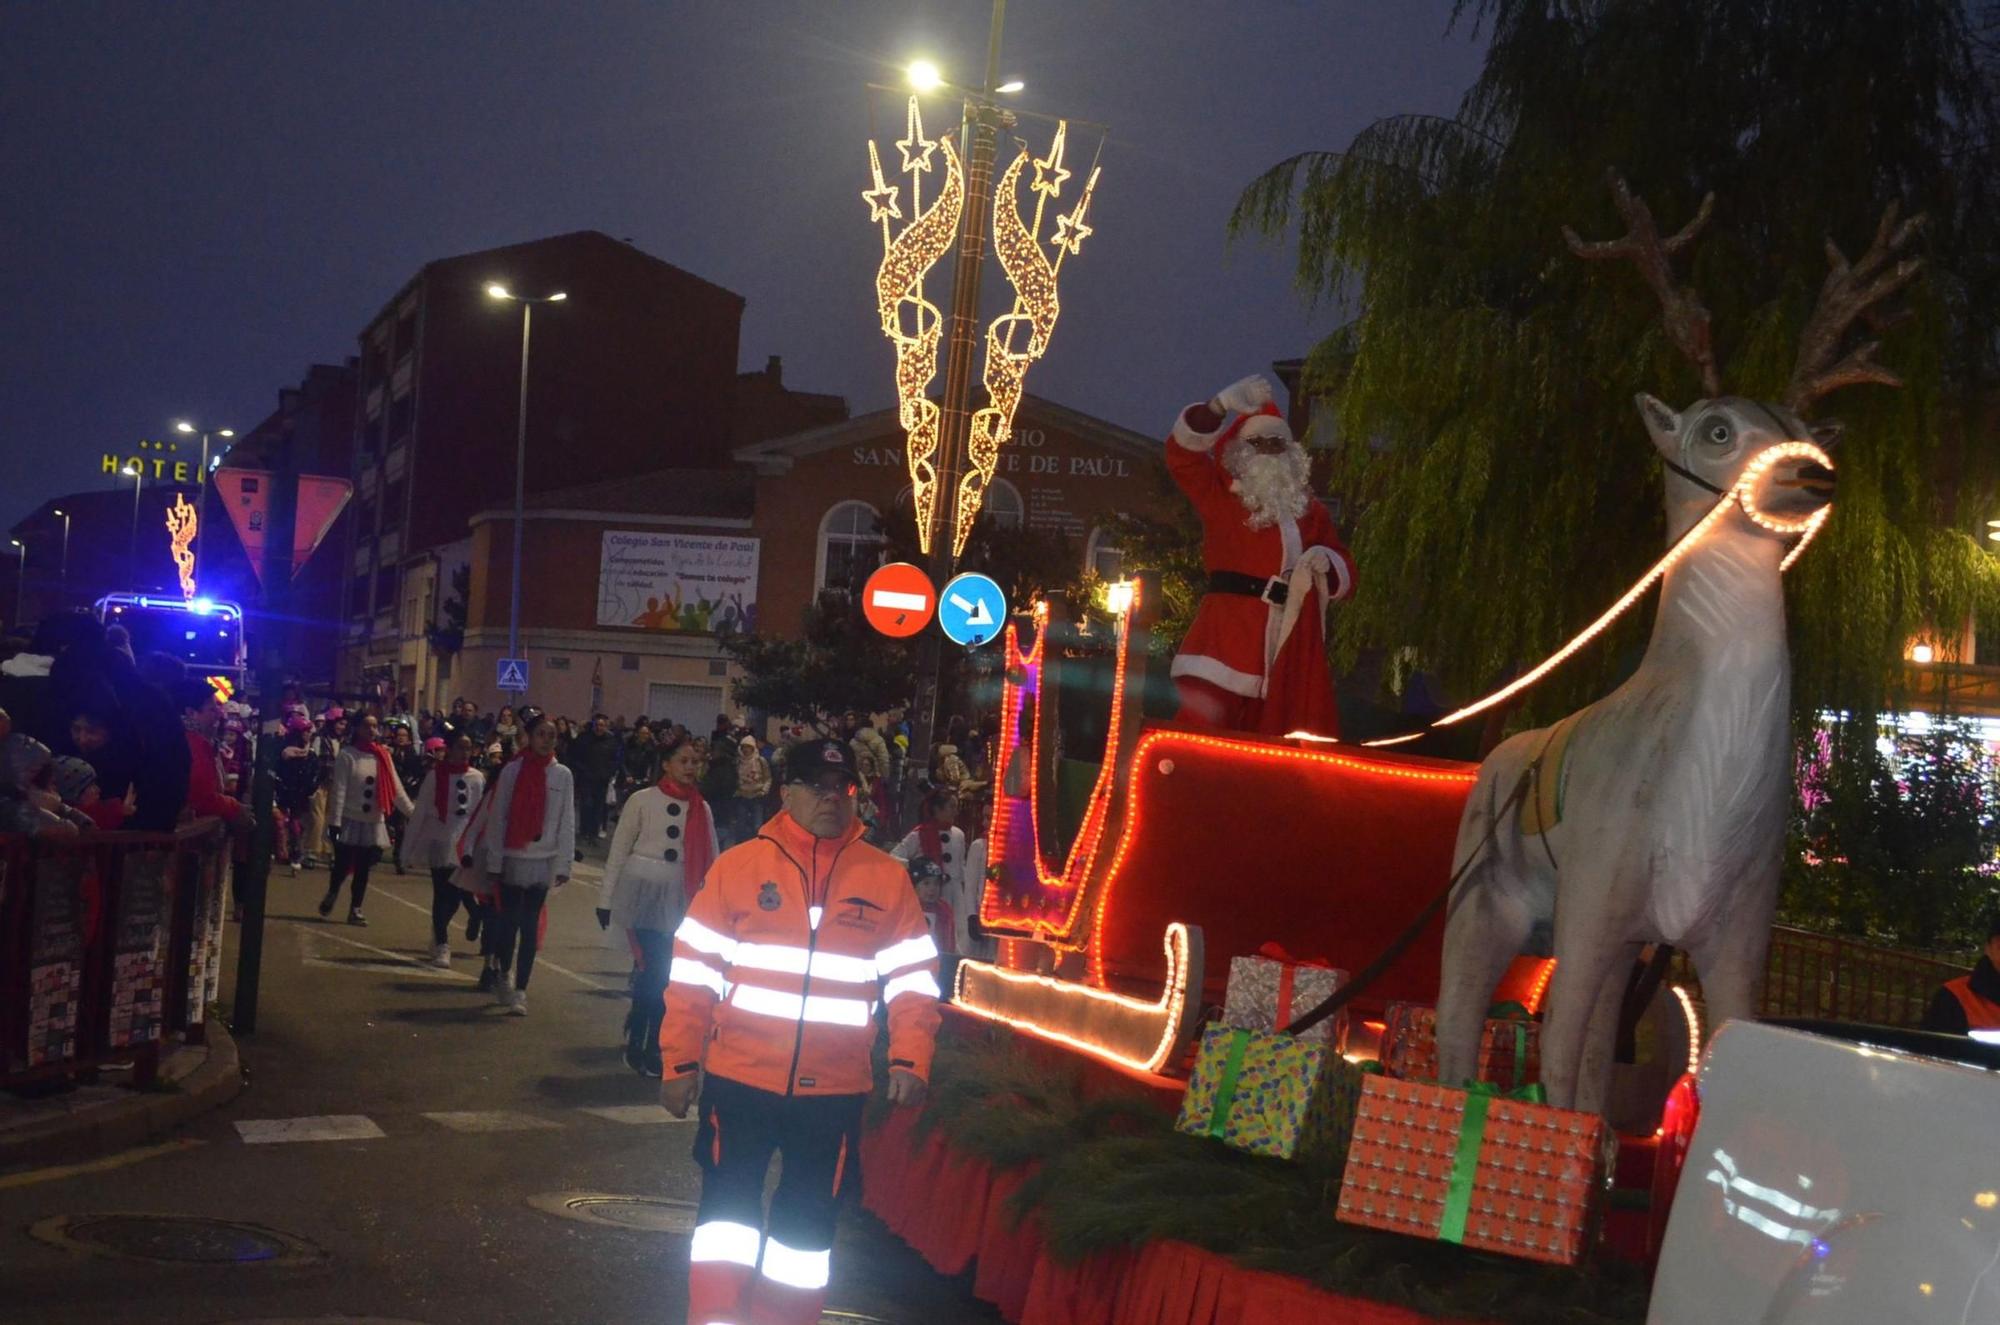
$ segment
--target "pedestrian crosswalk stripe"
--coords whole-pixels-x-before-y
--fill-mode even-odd
[[[499,1110],[486,1111],[461,1111],[425,1112],[421,1116],[450,1130],[463,1133],[489,1133],[561,1128],[560,1123],[524,1113]]]
[[[379,1126],[368,1117],[359,1115],[327,1115],[285,1119],[238,1120],[234,1124],[244,1144],[257,1144],[317,1141],[369,1140],[381,1138],[385,1135]]]
[[[656,1125],[690,1120],[675,1119],[665,1108],[658,1104],[628,1105],[584,1108],[580,1111],[616,1123],[630,1125]]]

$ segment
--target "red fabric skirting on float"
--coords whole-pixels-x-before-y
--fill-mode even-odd
[[[1027,1177],[1027,1172],[996,1172],[990,1165],[951,1146],[939,1131],[919,1139],[914,1110],[896,1109],[862,1137],[863,1204],[941,1273],[956,1275],[975,1264],[974,1292],[1016,1325],[1435,1325],[1433,1319],[1407,1310],[1333,1294],[1284,1275],[1244,1269],[1222,1257],[1181,1242],[1161,1242],[1069,1266],[1047,1253],[1038,1222],[1032,1215],[1016,1224],[1005,1203]]]

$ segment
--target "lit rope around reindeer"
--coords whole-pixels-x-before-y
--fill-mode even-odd
[[[1829,504],[1796,519],[1775,516],[1758,508],[1755,491],[1774,465],[1787,460],[1808,460],[1831,471],[1834,462],[1823,448],[1809,441],[1791,440],[1765,448],[1746,467],[1734,486],[1604,613],[1536,667],[1500,689],[1435,721],[1422,731],[1362,743],[1376,748],[1418,740],[1430,730],[1447,726],[1483,712],[1533,686],[1596,637],[1629,609],[1736,506],[1754,523],[1770,532],[1799,538],[1780,564],[1780,572],[1788,571],[1817,534],[1832,510]]]

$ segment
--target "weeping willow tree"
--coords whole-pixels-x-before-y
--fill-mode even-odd
[[[1633,392],[1652,391],[1679,408],[1703,393],[1697,372],[1669,339],[1653,295],[1627,265],[1578,262],[1563,242],[1565,225],[1591,238],[1622,233],[1605,176],[1620,171],[1671,234],[1713,193],[1713,219],[1676,274],[1707,301],[1724,392],[1778,400],[1827,269],[1829,238],[1850,255],[1866,249],[1886,202],[1928,217],[1916,245],[1926,269],[1873,331],[1904,388],[1852,385],[1825,398],[1817,414],[1846,422],[1835,513],[1822,537],[1788,577],[1797,708],[1872,715],[1893,697],[1906,641],[1926,629],[1951,638],[1972,617],[2000,627],[2000,579],[1980,537],[1996,507],[1995,380],[2000,264],[1994,59],[1982,42],[1992,16],[1939,0],[1461,0],[1451,22],[1491,42],[1483,71],[1453,117],[1402,115],[1370,125],[1343,150],[1302,152],[1251,183],[1231,219],[1232,234],[1296,238],[1299,287],[1345,320],[1310,356],[1306,387],[1334,397],[1362,592],[1336,619],[1331,647],[1344,667],[1365,647],[1400,649],[1467,697],[1540,660],[1616,598],[1663,550],[1660,467],[1633,410]],[[1603,693],[1643,647],[1648,613],[1637,612],[1530,694],[1517,720],[1547,721]]]

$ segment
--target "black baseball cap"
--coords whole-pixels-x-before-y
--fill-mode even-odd
[[[804,784],[816,782],[822,774],[831,771],[844,775],[850,783],[858,786],[860,780],[850,751],[845,743],[831,738],[798,743],[785,752],[785,779],[787,784]]]

